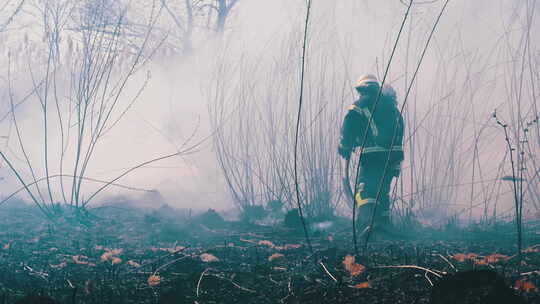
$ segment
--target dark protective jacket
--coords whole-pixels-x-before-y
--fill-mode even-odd
[[[362,157],[362,165],[367,164],[382,164],[383,167],[390,153],[390,164],[400,163],[403,159],[403,150],[404,122],[394,98],[382,95],[376,107],[374,106],[377,98],[376,94],[374,95],[362,95],[354,104],[350,106],[344,120],[341,131],[341,139],[339,151],[343,157],[348,158],[353,150],[358,147],[362,147],[362,140],[367,129],[367,134],[366,141],[363,146]],[[373,117],[369,123],[371,115]]]

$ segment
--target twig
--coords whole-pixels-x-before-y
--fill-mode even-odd
[[[190,257],[190,255],[187,255],[183,256],[167,263],[159,267],[154,271],[153,275],[155,275],[161,270],[179,261],[188,257]],[[177,253],[176,251],[175,253]]]
[[[530,246],[523,250],[531,249],[534,249],[540,247],[540,244],[538,244]]]
[[[49,274],[44,272],[34,270],[34,269],[27,265],[26,264],[23,268],[28,271],[30,275],[34,275],[44,280],[44,281],[48,282],[48,280]]]
[[[279,286],[280,284],[280,283],[276,281],[272,278],[270,274],[269,275],[269,280],[273,283]]]
[[[310,14],[311,6],[311,0],[308,0],[307,7],[304,32],[303,46],[302,53],[301,70],[300,89],[299,104],[297,116],[295,136],[294,149],[294,177],[296,196],[297,203],[299,215],[301,220],[306,240],[309,248],[312,253],[313,250],[306,225],[301,202],[299,185],[298,178],[298,163],[297,159],[298,149],[298,140],[300,127],[301,117],[301,113],[303,101],[304,80],[305,68],[305,59],[307,39],[307,34]]]
[[[426,272],[425,271],[424,276],[428,282],[431,286],[432,287],[434,286],[433,282],[431,280],[428,275],[428,272]]]
[[[0,27],[0,33],[5,31],[5,30],[9,24],[13,21],[14,17],[21,11],[22,7],[25,2],[25,0],[22,0],[18,5],[14,11],[6,20]],[[3,9],[5,6],[1,8]],[[7,7],[7,2],[6,5]],[[9,4],[9,1],[8,2]]]
[[[151,192],[152,190],[145,189],[133,187],[116,183],[112,183],[109,185],[129,190],[136,191],[147,192]],[[5,197],[0,201],[0,205],[1,205],[17,194],[26,189],[25,187],[21,187],[9,195]],[[83,179],[94,182],[106,184],[110,181],[105,181],[93,178],[87,177],[79,177]],[[50,178],[62,178],[66,177],[73,178],[74,176],[66,174],[55,174],[48,176]],[[40,182],[45,180],[47,177],[43,177],[33,182],[26,184],[27,187],[34,185]]]
[[[451,266],[450,267],[456,271],[458,270],[456,268],[447,258],[440,254],[435,254],[438,256],[442,259],[447,263]]]
[[[289,277],[288,288],[289,293],[292,295],[294,295],[294,292],[292,290],[292,279],[293,278]]]
[[[175,252],[166,254],[167,255],[160,256],[157,258],[149,262],[142,264],[141,265],[139,268],[145,267],[153,264],[158,262],[167,257],[172,256],[189,248],[190,247],[187,247],[183,249]],[[197,254],[192,254],[190,255],[186,255],[181,258],[189,257],[193,257]],[[131,273],[137,269],[133,269],[124,273],[124,274],[128,274]],[[154,276],[157,272],[157,270],[153,272]],[[158,270],[163,267],[164,266],[160,266],[159,268],[158,266]],[[177,259],[172,262],[175,262],[180,259]]]
[[[492,115],[498,125],[499,125],[504,129],[505,140],[507,144],[508,152],[510,158],[510,162],[512,173],[512,181],[513,187],[515,208],[517,237],[517,243],[518,267],[520,267],[522,259],[522,217],[521,215],[522,197],[518,191],[519,186],[517,182],[516,166],[513,155],[513,151],[516,150],[512,146],[508,132],[508,125],[502,122],[497,115],[496,110]],[[520,141],[519,134],[517,140],[518,144],[517,148],[519,149],[519,139]],[[517,154],[519,162],[519,153],[518,156]],[[522,181],[519,182],[522,184]]]
[[[0,157],[2,157],[4,161],[9,167],[15,175],[19,181],[24,187],[24,188],[28,194],[32,199],[32,200],[37,207],[48,217],[46,218],[52,219],[52,215],[45,209],[33,194],[29,188],[28,186],[20,175],[18,171],[15,169],[11,163],[7,158],[1,150],[0,153]]]
[[[85,206],[98,194],[103,190],[134,170],[138,169],[152,163],[170,158],[177,156],[182,156],[180,155],[186,154],[198,147],[201,142],[205,140],[204,138],[203,140],[189,147],[188,147],[181,151],[178,151],[174,153],[155,158],[141,163],[127,170],[104,185],[97,190],[87,199],[83,205]]]
[[[199,290],[200,292],[200,287],[202,280],[202,279],[205,274],[210,268],[208,268],[206,269],[202,272],[197,284],[196,295],[198,299],[200,293]]]
[[[339,281],[328,271],[328,270],[322,261],[320,262],[319,262],[322,267],[328,276],[336,283]]]
[[[393,269],[391,268],[400,269],[415,269],[420,270],[431,273],[439,278],[443,278],[441,276],[446,274],[446,272],[435,270],[430,270],[430,269],[419,266],[413,265],[400,265],[394,266],[391,265],[387,266],[376,266],[372,268],[385,269]]]
[[[247,292],[252,293],[256,293],[256,291],[243,287],[239,285],[230,279],[226,278],[222,276],[216,275],[211,275],[211,276],[228,281],[229,282],[235,287]]]

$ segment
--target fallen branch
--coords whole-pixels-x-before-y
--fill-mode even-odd
[[[447,263],[448,263],[450,267],[456,271],[458,270],[456,268],[447,258],[440,254],[435,254],[435,255],[440,257],[442,259]]]
[[[385,269],[389,269],[393,268],[398,269],[415,269],[420,270],[431,273],[439,278],[442,278],[442,275],[446,275],[448,273],[441,271],[435,270],[431,270],[420,266],[412,265],[401,265],[395,266],[389,265],[391,266],[376,266],[372,268]]]
[[[431,280],[428,276],[428,272],[426,272],[425,271],[424,276],[428,282],[431,286],[432,288],[434,285]]]
[[[191,257],[190,255],[185,255],[181,257],[167,263],[159,267],[154,271],[153,275],[155,275],[160,271],[169,266],[177,262],[186,258]],[[177,253],[179,252],[175,252],[175,254]]]
[[[336,283],[339,281],[328,271],[328,270],[322,261],[318,263],[322,266],[323,269],[330,278]]]
[[[243,287],[239,285],[230,279],[226,278],[222,276],[212,274],[211,276],[224,280],[228,281],[230,283],[237,288],[250,293],[256,293],[256,291]]]
[[[527,276],[531,275],[536,274],[540,275],[540,270],[535,270],[537,271],[533,271],[521,273],[520,272],[520,276]]]
[[[140,268],[145,267],[156,263],[167,257],[175,255],[178,253],[182,252],[189,248],[190,247],[185,247],[184,249],[166,254],[146,263],[140,265],[142,266],[136,268]],[[198,254],[189,254],[177,259],[176,259],[171,262],[175,262],[181,259],[188,257],[193,257],[197,255]],[[168,265],[170,262],[158,267],[158,269],[152,273],[154,275],[165,266],[169,266]],[[124,274],[128,274],[133,272],[137,269],[133,269],[124,273]]]

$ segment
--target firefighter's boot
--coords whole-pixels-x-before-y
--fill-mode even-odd
[[[360,186],[360,191],[355,195],[355,200],[357,211],[356,222],[357,220],[357,230],[361,235],[367,232],[370,227],[373,214],[375,207],[375,200],[371,198],[366,198],[362,197],[363,188],[364,184],[362,183]]]

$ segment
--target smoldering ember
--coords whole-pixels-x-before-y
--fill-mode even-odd
[[[0,0],[0,304],[245,303],[427,303],[540,303],[540,4],[535,0],[144,0]]]

